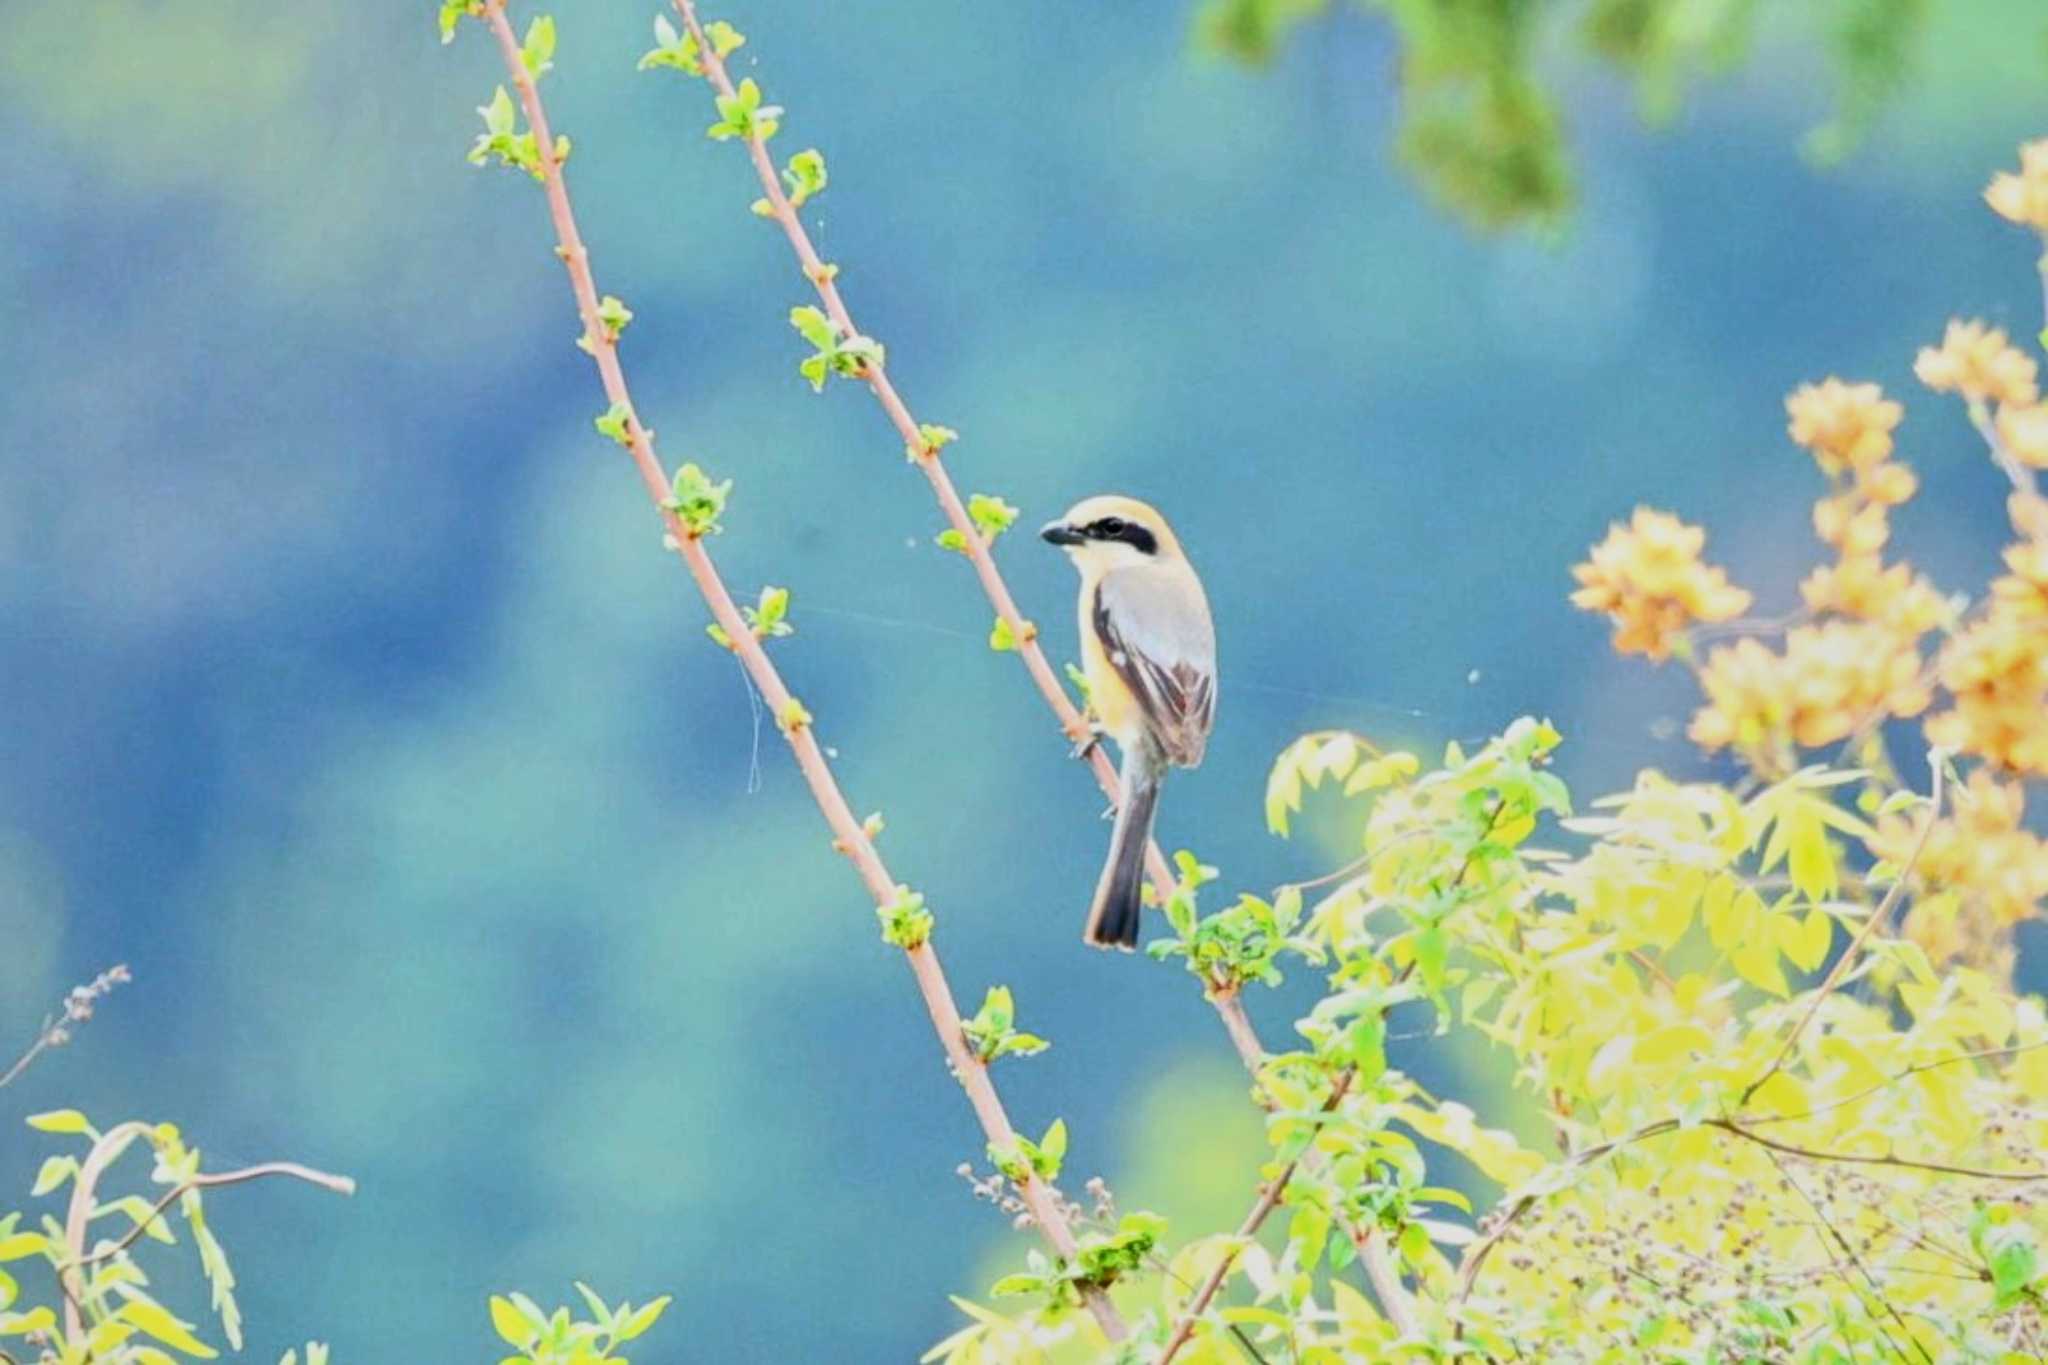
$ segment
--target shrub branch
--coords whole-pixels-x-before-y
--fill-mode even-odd
[[[603,322],[588,251],[579,235],[559,160],[547,151],[555,146],[535,81],[522,59],[520,46],[502,0],[483,0],[484,12],[541,154],[539,173],[584,330],[582,344],[595,363],[608,401],[625,416],[626,446],[668,530],[670,540],[715,619],[775,716],[802,715],[786,685],[731,597],[702,541],[668,505],[671,483],[654,449],[653,434],[635,415],[613,334]],[[1001,1150],[1014,1149],[1016,1136],[984,1064],[967,1048],[958,1009],[934,949],[927,939],[903,949],[954,1076],[961,1084],[990,1145]],[[878,908],[895,903],[899,889],[840,790],[807,719],[780,726],[838,849],[849,858]],[[1048,1186],[1030,1171],[1020,1171],[1019,1191],[1042,1235],[1058,1255],[1071,1261],[1079,1251],[1065,1214]],[[1111,1341],[1127,1336],[1126,1324],[1100,1287],[1079,1285],[1084,1301]]]
[[[1021,615],[986,542],[973,523],[938,452],[929,450],[918,422],[889,377],[884,361],[869,361],[862,375],[908,450],[925,452],[915,460],[961,544],[992,607],[1011,630],[1017,655],[1068,739],[1080,743],[1092,735],[1087,719],[1074,704],[1038,644],[1036,628]],[[777,173],[765,139],[756,131],[743,137],[772,217],[780,227],[827,314],[844,336],[862,335],[836,283],[836,271],[821,259]],[[1207,993],[1243,1065],[1256,1077],[1266,1055],[1236,986],[1211,982]],[[1408,1314],[1399,1278],[1370,1230],[1346,1221],[1345,1231],[1359,1250],[1377,1294],[1390,1317],[1405,1324]],[[700,22],[694,0],[670,0],[696,45],[697,57],[714,91],[726,98],[736,97],[736,89],[717,47]],[[1148,846],[1147,868],[1161,900],[1170,894],[1176,878],[1156,840]],[[1116,772],[1100,745],[1088,757],[1101,790],[1114,802],[1120,795]]]
[[[915,460],[948,522],[959,535],[985,595],[1015,639],[1015,651],[1069,741],[1080,743],[1092,735],[1087,719],[1075,705],[1038,643],[1036,626],[1020,613],[988,546],[972,520],[939,454],[930,451],[916,419],[889,377],[884,361],[869,361],[862,375],[908,450],[925,452]],[[860,335],[830,267],[820,258],[779,178],[763,137],[757,131],[744,138],[768,205],[831,320],[848,336]],[[697,44],[698,58],[715,92],[730,99],[737,93],[725,63],[698,19],[694,0],[670,0]],[[1153,842],[1148,851],[1148,869],[1162,900],[1171,890],[1175,879],[1159,846]],[[1088,758],[1101,790],[1114,801],[1118,795],[1117,774],[1099,745]]]

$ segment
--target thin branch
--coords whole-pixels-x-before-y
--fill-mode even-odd
[[[586,248],[580,236],[536,82],[527,69],[503,0],[483,0],[484,11],[538,147],[547,202],[584,331],[581,344],[595,362],[607,399],[626,413],[627,445],[643,483],[695,585],[773,714],[780,718],[797,715],[789,689],[735,605],[704,544],[669,507],[670,481],[632,402],[614,338],[599,316],[600,300]],[[903,951],[954,1075],[963,1087],[987,1139],[998,1151],[1014,1150],[1016,1135],[983,1062],[966,1045],[958,1009],[935,950],[927,940]],[[833,837],[833,846],[849,858],[878,908],[894,903],[898,887],[839,788],[808,721],[796,720],[779,725]],[[1019,1190],[1041,1233],[1059,1256],[1072,1261],[1079,1249],[1064,1213],[1045,1183],[1027,1171]],[[1113,1341],[1122,1341],[1129,1330],[1104,1291],[1090,1286],[1081,1293],[1102,1330]]]
[[[2000,1183],[2029,1184],[2048,1180],[2048,1169],[2003,1171],[1895,1156],[1824,1151],[1767,1137],[1730,1118],[1699,1119],[1698,1126],[1720,1131],[1770,1150],[1812,1161],[1875,1166]],[[1539,1200],[1535,1192],[1519,1197],[1483,1236],[1469,1247],[1463,1261],[1453,1302],[1462,1303],[1471,1293],[1484,1262],[1504,1235]],[[1643,1141],[1680,1131],[1686,1124],[1675,1118],[1656,1121],[1616,1138],[1585,1148],[1563,1164],[1567,1167],[1581,1167]]]
[[[1813,994],[1807,1009],[1787,1036],[1768,1068],[1745,1088],[1736,1103],[1739,1110],[1758,1090],[1781,1070],[1828,997],[1838,988],[1858,953],[1877,928],[1886,921],[1904,895],[1907,885],[1940,815],[1944,797],[1947,756],[1938,749],[1930,755],[1932,782],[1928,817],[1895,881]]]
[[[1076,708],[1037,641],[1037,627],[1021,615],[987,544],[972,521],[938,453],[928,448],[919,424],[889,377],[885,363],[869,362],[863,372],[868,385],[909,452],[920,452],[915,460],[952,529],[957,532],[988,601],[1011,629],[1016,653],[1068,739],[1079,743],[1091,734],[1086,717]],[[744,139],[766,202],[829,317],[844,335],[861,335],[835,280],[836,272],[820,258],[784,188],[764,139],[756,132]],[[1207,991],[1240,1058],[1255,1078],[1265,1053],[1235,991]],[[702,27],[693,0],[672,0],[673,6],[697,45],[697,56],[713,88],[724,97],[736,96],[736,88],[716,47]],[[1369,1231],[1356,1229],[1347,1226],[1377,1286],[1400,1283]],[[1150,843],[1147,852],[1148,872],[1162,901],[1171,894],[1176,878],[1157,842]],[[1117,774],[1099,745],[1089,755],[1100,788],[1114,803],[1120,796]],[[1382,1292],[1382,1308],[1405,1325],[1409,1314],[1404,1295],[1388,1300]]]
[[[1931,1357],[1912,1335],[1910,1328],[1886,1295],[1883,1288],[1823,1208],[1793,1176],[1776,1154],[1770,1152],[1769,1158],[1783,1181],[1796,1192],[1818,1221],[1816,1236],[1839,1277],[1865,1302],[1866,1312],[1873,1303],[1893,1320],[1919,1353],[1931,1365]],[[1903,1360],[1908,1358],[1873,1312],[1873,1323],[1897,1357]],[[1869,1289],[1867,1295],[1857,1287],[1853,1278],[1841,1269],[1842,1257],[1862,1276]],[[1836,1256],[1835,1247],[1840,1248],[1840,1256]]]
[[[1037,626],[1020,613],[988,546],[970,517],[938,453],[928,450],[920,426],[888,375],[885,362],[866,364],[864,378],[908,451],[921,452],[915,460],[951,528],[958,533],[984,593],[999,618],[1007,622],[1016,641],[1016,653],[1069,741],[1078,743],[1090,737],[1091,729],[1037,642]],[[764,140],[756,133],[744,138],[771,214],[786,236],[804,274],[813,286],[828,316],[847,336],[860,334],[834,278],[834,271],[820,258],[784,188]],[[699,60],[714,90],[730,98],[737,93],[725,63],[699,23],[694,0],[672,0],[674,8],[697,43]],[[1148,869],[1161,900],[1171,893],[1176,878],[1156,841],[1148,849]],[[1114,802],[1119,796],[1117,773],[1099,745],[1090,754],[1091,767],[1103,792]]]
[[[355,1195],[358,1186],[352,1178],[329,1174],[294,1162],[280,1161],[263,1163],[224,1172],[199,1174],[174,1186],[157,1200],[147,1217],[137,1221],[118,1241],[103,1244],[92,1253],[67,1262],[65,1269],[88,1267],[119,1255],[131,1246],[185,1194],[193,1190],[233,1185],[273,1176],[290,1177],[347,1196]]]
[[[1193,1331],[1194,1324],[1218,1291],[1243,1248],[1277,1206],[1298,1167],[1320,1159],[1311,1146],[1293,1160],[1264,1189],[1236,1235],[1240,1244],[1222,1260],[1184,1315],[1157,1365],[1167,1365]],[[1384,1312],[1404,1334],[1412,1326],[1412,1310],[1397,1273],[1369,1229],[1362,1229],[1340,1215],[1345,1231],[1359,1251]],[[1461,886],[1471,867],[1479,846],[1491,835],[1505,804],[1496,800],[1472,848],[1468,849],[1450,883],[1452,889]],[[1355,1079],[1356,1067],[1345,1066],[1320,1112],[1327,1114],[1337,1107]],[[1412,958],[1393,978],[1395,984],[1404,983],[1417,967]],[[1233,1027],[1232,1038],[1240,1036]]]
[[[1963,1053],[1905,1068],[1895,1075],[1851,1095],[1797,1113],[1745,1116],[1741,1120],[1749,1127],[1765,1124],[1799,1121],[1851,1105],[1903,1082],[1915,1075],[1975,1060],[2010,1057],[2048,1046],[2048,1038],[2029,1043]]]
[[[76,1025],[92,1018],[97,1002],[110,993],[115,986],[128,983],[132,978],[126,964],[116,964],[85,984],[73,987],[59,1009],[44,1018],[37,1037],[25,1051],[0,1077],[0,1089],[10,1085],[45,1051],[69,1043]]]
[[[65,1298],[66,1344],[83,1345],[86,1339],[82,1310],[84,1299],[83,1268],[123,1252],[180,1196],[192,1189],[236,1184],[268,1176],[289,1176],[348,1196],[355,1193],[355,1181],[291,1162],[271,1162],[225,1172],[201,1174],[178,1185],[160,1199],[147,1219],[141,1220],[119,1241],[88,1256],[84,1244],[95,1207],[97,1186],[104,1173],[137,1139],[149,1136],[151,1125],[130,1121],[116,1126],[97,1137],[75,1176],[64,1228],[67,1256],[58,1269],[59,1283]]]
[[[1987,445],[1993,461],[2020,493],[2034,494],[2037,490],[2033,472],[2009,451],[2000,437],[1988,406],[1981,398],[1971,398],[1968,403],[1968,412],[1971,422]]]
[[[1184,1312],[1156,1364],[1167,1365],[1190,1338],[1199,1319],[1219,1291],[1239,1257],[1280,1202],[1291,1177],[1313,1145],[1313,1133],[1302,1153],[1290,1161],[1266,1187],[1234,1235],[1234,1245],[1220,1260]],[[1355,1068],[1346,1068],[1338,1078],[1320,1111],[1324,1117],[1333,1112],[1343,1100],[1355,1076]]]

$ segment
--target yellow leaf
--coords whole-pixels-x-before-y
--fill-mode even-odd
[[[1753,939],[1734,946],[1729,954],[1730,964],[1742,978],[1770,993],[1782,997],[1788,995],[1789,989],[1780,964],[1778,951],[1774,946],[1757,944]]]
[[[536,1336],[536,1329],[510,1300],[493,1294],[489,1300],[489,1312],[493,1327],[506,1342],[523,1349]]]
[[[25,1122],[32,1128],[46,1132],[62,1134],[91,1134],[93,1130],[85,1116],[77,1109],[59,1109],[29,1116]]]
[[[49,1332],[56,1327],[56,1317],[51,1309],[40,1306],[23,1313],[0,1315],[6,1319],[6,1325],[0,1329],[11,1335],[24,1335],[40,1332]]]
[[[215,1358],[219,1352],[192,1334],[189,1326],[155,1303],[141,1299],[131,1299],[117,1314],[136,1327],[168,1345],[189,1355],[204,1359]]]
[[[1774,1115],[1787,1115],[1802,1114],[1813,1108],[1807,1087],[1781,1069],[1773,1074],[1755,1091],[1749,1107],[1759,1114]]]
[[[1656,1066],[1687,1058],[1692,1054],[1709,1054],[1713,1049],[1715,1040],[1707,1030],[1695,1024],[1678,1024],[1657,1030],[1639,1041],[1634,1050],[1635,1061],[1643,1066]]]
[[[1831,921],[1824,912],[1814,908],[1803,918],[1788,911],[1773,914],[1770,918],[1771,937],[1775,946],[1803,972],[1810,972],[1816,969],[1824,959],[1831,942]]]
[[[35,1255],[48,1253],[51,1243],[42,1233],[16,1233],[0,1239],[0,1262],[12,1261]]]
[[[1702,898],[1703,880],[1697,872],[1687,875],[1676,875],[1658,892],[1651,895],[1642,927],[1643,936],[1647,942],[1663,950],[1673,948],[1689,927],[1695,910]],[[1727,878],[1716,878],[1725,883]]]

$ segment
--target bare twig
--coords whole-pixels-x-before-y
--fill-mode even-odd
[[[1947,755],[1938,749],[1929,755],[1932,774],[1928,817],[1895,881],[1848,945],[1813,994],[1808,1007],[1788,1035],[1767,1069],[1746,1087],[1737,1101],[1738,1109],[1783,1068],[1827,998],[1838,988],[1862,947],[1891,914],[1903,896],[1931,832],[1940,815],[1944,795]]]
[[[116,964],[85,984],[73,988],[67,995],[59,1010],[45,1017],[37,1037],[25,1051],[0,1077],[0,1089],[12,1084],[43,1052],[69,1043],[75,1026],[91,1018],[98,1002],[118,985],[128,983],[132,978],[126,964]]]
[[[643,483],[695,585],[775,716],[839,850],[849,858],[878,908],[894,903],[898,887],[840,790],[810,725],[795,700],[736,606],[703,543],[669,507],[670,481],[632,402],[614,338],[603,322],[588,252],[580,236],[536,82],[527,69],[503,0],[483,0],[484,11],[540,152],[540,168],[549,209],[584,331],[580,342],[595,362],[607,399],[626,413],[627,445]],[[983,1062],[965,1044],[960,1014],[936,953],[928,940],[903,950],[941,1044],[991,1146],[1002,1151],[1014,1150],[1016,1135]],[[1042,1235],[1060,1257],[1072,1260],[1079,1251],[1065,1214],[1045,1183],[1027,1171],[1019,1189]],[[1104,1292],[1091,1286],[1081,1294],[1104,1333],[1115,1342],[1127,1336],[1127,1326]],[[716,60],[708,43],[706,60]]]
[[[225,1172],[202,1173],[174,1186],[156,1201],[147,1217],[139,1220],[118,1241],[103,1244],[90,1254],[67,1263],[66,1269],[87,1267],[112,1258],[131,1247],[181,1197],[192,1190],[232,1185],[272,1176],[290,1177],[345,1195],[354,1195],[357,1187],[353,1178],[331,1175],[297,1163],[281,1161],[262,1163]]]
[[[1963,1053],[1907,1067],[1894,1075],[1853,1094],[1797,1113],[1744,1116],[1743,1122],[1750,1127],[1771,1123],[1799,1121],[1851,1105],[1903,1082],[1915,1075],[1971,1061],[2010,1057],[2048,1046],[2048,1038],[2029,1043]]]
[[[1190,1338],[1199,1319],[1219,1291],[1239,1257],[1280,1202],[1290,1179],[1313,1145],[1313,1133],[1302,1154],[1294,1158],[1266,1186],[1234,1236],[1234,1244],[1219,1261],[1184,1311],[1156,1364],[1167,1365]],[[1327,1116],[1339,1106],[1355,1076],[1355,1069],[1347,1068],[1340,1075],[1321,1108],[1321,1114]]]

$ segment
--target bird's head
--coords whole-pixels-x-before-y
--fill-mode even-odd
[[[1162,514],[1144,502],[1118,495],[1101,495],[1081,500],[1058,519],[1040,528],[1041,539],[1061,547],[1084,572],[1180,559],[1179,543]]]

